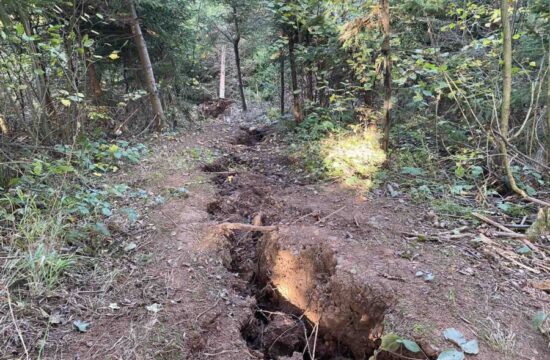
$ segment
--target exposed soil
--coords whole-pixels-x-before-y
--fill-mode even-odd
[[[548,341],[531,326],[531,316],[536,310],[549,307],[550,294],[529,287],[529,281],[545,277],[511,267],[502,267],[465,239],[448,239],[436,242],[410,238],[406,234],[439,232],[428,210],[411,205],[404,199],[375,196],[365,197],[334,183],[316,183],[305,175],[288,156],[284,144],[274,130],[244,119],[219,120],[206,123],[202,130],[166,145],[157,144],[157,153],[136,172],[120,176],[128,182],[142,183],[151,191],[183,186],[189,189],[189,197],[171,199],[143,219],[155,228],[148,236],[133,239],[138,245],[132,266],[120,269],[113,286],[100,296],[103,306],[81,314],[92,324],[88,333],[78,334],[68,325],[52,329],[45,358],[202,359],[367,359],[379,346],[381,333],[392,331],[419,342],[425,354],[401,353],[409,358],[436,359],[438,351],[454,347],[442,337],[443,330],[451,326],[480,341],[479,360],[510,359],[543,359],[549,356]],[[179,166],[192,148],[198,147],[216,155],[216,160]],[[432,281],[414,275],[420,271],[433,274]],[[380,354],[379,359],[399,359],[403,356]],[[113,303],[119,304],[119,309],[108,308]],[[450,229],[463,225],[449,223]]]

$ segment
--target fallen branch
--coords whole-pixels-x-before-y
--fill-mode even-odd
[[[505,231],[507,232],[497,232],[493,233],[494,236],[508,238],[515,238],[524,239],[528,237],[524,234],[516,233],[512,233]]]
[[[311,212],[302,216],[298,218],[289,224],[292,225],[312,215],[314,215],[317,213],[314,211]]]
[[[400,232],[404,235],[412,237],[410,240],[414,240],[415,239],[421,241],[441,242],[441,240],[435,235],[424,234],[420,233],[402,232]]]
[[[519,234],[510,229],[503,225],[489,218],[477,213],[473,212],[472,211],[472,216],[476,217],[476,218],[497,228],[515,237],[525,237],[525,235]]]
[[[277,231],[279,227],[275,226],[266,226],[254,225],[238,223],[223,223],[218,225],[219,228],[223,230],[229,230],[227,231],[238,230],[252,231],[261,232],[268,232]]]
[[[7,295],[7,299],[10,315],[13,323],[22,345],[25,355],[25,359],[30,359],[29,353],[26,345],[21,331],[17,323],[17,321],[13,311],[11,298],[9,290],[7,286],[4,289]]]
[[[500,248],[494,241],[482,234],[481,233],[479,237],[482,242],[489,246],[493,250],[501,257],[508,260],[516,265],[536,274],[540,274],[539,270],[528,266],[515,259],[516,255],[508,251]]]
[[[221,297],[218,297],[217,301],[213,305],[202,312],[196,317],[195,321],[196,323],[199,319],[201,317],[207,313],[215,308],[216,308],[219,303],[221,299]]]
[[[342,207],[322,218],[317,221],[316,224],[323,222],[329,218],[343,210],[347,206],[344,206]]]

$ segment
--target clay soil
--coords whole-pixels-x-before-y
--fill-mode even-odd
[[[366,359],[379,347],[381,334],[393,332],[420,343],[424,353],[379,354],[379,359],[435,359],[440,351],[454,347],[441,336],[445,328],[457,328],[469,339],[479,339],[480,354],[468,358],[483,360],[510,359],[550,359],[547,339],[533,328],[531,319],[535,311],[549,307],[550,295],[529,285],[532,280],[542,280],[545,276],[503,264],[472,245],[468,237],[447,237],[433,241],[409,235],[442,233],[429,209],[413,205],[405,198],[362,194],[336,183],[312,181],[299,167],[275,129],[240,115],[208,121],[191,133],[163,139],[153,144],[153,155],[138,168],[120,176],[118,180],[140,185],[152,193],[185,186],[189,191],[188,197],[171,197],[144,217],[147,232],[126,239],[138,245],[113,267],[113,285],[100,294],[94,294],[93,308],[87,307],[78,315],[92,324],[86,333],[77,333],[69,323],[51,329],[44,359]],[[490,227],[471,227],[471,232],[490,235]],[[191,159],[189,153],[210,154],[205,158]],[[447,229],[470,225],[449,222]],[[433,279],[417,276],[419,272],[433,275]],[[80,294],[85,303],[87,294]]]

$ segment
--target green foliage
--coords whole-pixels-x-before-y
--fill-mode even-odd
[[[138,162],[146,152],[146,148],[140,144],[133,146],[126,142],[119,141],[115,145],[102,142],[85,142],[79,147],[58,146],[53,156],[43,155],[28,162],[20,164],[17,170],[18,177],[12,178],[9,182],[9,187],[0,193],[0,228],[14,229],[12,233],[3,235],[3,240],[8,246],[14,259],[6,264],[2,270],[2,278],[7,279],[8,285],[24,283],[34,296],[54,289],[60,283],[64,272],[78,264],[78,254],[93,254],[104,247],[103,239],[111,235],[107,227],[101,222],[94,223],[95,219],[113,216],[111,201],[116,198],[129,197],[141,198],[144,194],[139,191],[132,192],[126,184],[105,185],[100,186],[94,179],[101,179],[104,173],[116,171],[125,162]],[[130,222],[135,222],[138,216],[135,210],[127,207],[125,214]],[[72,250],[67,249],[69,243]]]
[[[402,337],[394,333],[390,333],[382,336],[381,343],[380,347],[370,359],[375,360],[378,354],[379,353],[384,351],[393,354],[397,354],[402,350],[400,349],[405,349],[413,353],[421,353],[422,351],[419,345],[415,342],[411,340]]]
[[[541,332],[544,332],[544,326],[546,322],[550,319],[550,315],[546,313],[543,311],[539,311],[534,315],[533,320],[533,326],[538,330]]]
[[[354,187],[358,186],[363,189],[368,189],[373,185],[372,181],[376,172],[386,160],[386,156],[380,147],[380,134],[375,130],[358,127],[351,131],[343,132],[339,134],[332,135],[321,141],[321,155],[323,159],[323,163],[328,172],[329,176],[339,178],[345,183]]]

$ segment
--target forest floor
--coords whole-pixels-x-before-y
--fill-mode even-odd
[[[548,340],[532,326],[532,316],[540,309],[549,310],[550,294],[533,286],[546,277],[500,257],[499,262],[490,256],[491,245],[473,239],[494,239],[494,227],[457,221],[442,226],[430,208],[411,204],[405,196],[361,195],[334,182],[317,182],[298,169],[279,133],[264,124],[260,114],[252,112],[244,118],[237,112],[232,116],[224,116],[201,124],[200,128],[186,134],[161,137],[152,144],[152,155],[139,165],[117,175],[114,181],[137,185],[154,194],[167,194],[157,207],[142,216],[139,229],[124,233],[120,245],[124,250],[107,266],[112,270],[106,286],[76,289],[66,302],[66,322],[50,327],[44,359],[283,359],[362,359],[378,345],[374,340],[381,332],[380,321],[384,324],[384,333],[393,332],[418,343],[425,354],[403,353],[399,356],[380,355],[378,359],[435,358],[441,350],[458,348],[442,336],[446,328],[457,328],[466,338],[479,340],[479,355],[466,357],[481,360],[510,359],[548,359]],[[86,332],[74,331],[72,320],[80,319],[89,324]],[[183,187],[184,196],[170,196]]]

